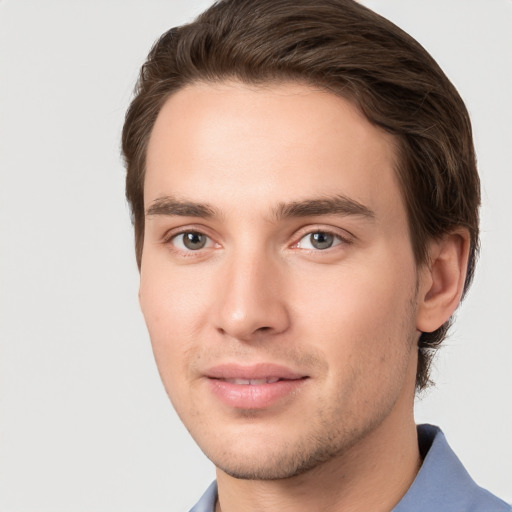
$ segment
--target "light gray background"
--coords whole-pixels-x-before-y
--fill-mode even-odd
[[[191,506],[214,476],[213,468],[196,447],[172,410],[159,380],[137,301],[137,275],[132,246],[132,236],[123,189],[124,172],[119,154],[120,131],[138,69],[153,41],[166,29],[189,20],[209,4],[208,0],[59,0],[0,0],[0,512],[45,512],[182,511]],[[512,144],[512,2],[508,0],[368,0],[364,2],[411,33],[433,54],[459,89],[472,114],[483,186],[482,255],[473,289],[458,315],[458,320],[436,363],[436,387],[417,403],[417,420],[440,424],[460,457],[479,483],[512,502],[512,414],[511,409],[512,317],[512,226],[510,208]]]

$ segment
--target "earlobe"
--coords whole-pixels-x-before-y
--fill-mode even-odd
[[[420,274],[418,302],[417,329],[422,332],[433,332],[449,319],[456,309],[461,299],[467,270],[469,247],[469,234],[464,228],[445,235],[442,239],[431,241],[429,249],[429,263],[424,266]]]

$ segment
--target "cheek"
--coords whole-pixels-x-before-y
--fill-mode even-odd
[[[414,326],[411,302],[413,290],[410,277],[403,280],[398,274],[377,280],[369,271],[360,274],[354,269],[346,278],[332,281],[325,294],[313,294],[308,297],[308,327],[301,326],[311,334],[306,340],[316,339],[317,345],[328,365],[325,389],[329,390],[329,402],[336,410],[331,414],[351,414],[363,422],[371,419],[377,411],[385,410],[396,399],[406,378],[411,358],[411,343]]]
[[[391,268],[381,264],[372,264],[371,259],[363,264],[346,265],[335,268],[326,275],[324,269],[303,275],[302,286],[295,288],[295,317],[298,323],[298,332],[309,332],[309,340],[318,339],[318,349],[325,353],[328,361],[342,361],[344,368],[337,371],[343,371],[363,364],[381,374],[390,364],[385,364],[389,359],[402,357],[408,346],[414,325],[412,320],[414,308],[413,304],[415,276],[414,264],[405,258],[401,265]]]
[[[324,329],[331,327],[341,336],[344,331],[343,325],[350,326],[354,329],[365,331],[377,325],[389,324],[396,325],[396,317],[403,317],[405,305],[409,310],[414,291],[414,272],[406,269],[394,271],[381,265],[374,271],[370,265],[345,265],[331,270],[327,274],[323,268],[317,272],[311,271],[301,276],[300,285],[294,289],[295,299],[293,303],[300,312],[297,316],[306,318],[309,324],[322,324]]]
[[[175,387],[175,383],[183,382],[185,375],[188,371],[188,362],[193,356],[201,328],[204,311],[204,294],[198,289],[197,282],[187,277],[180,277],[180,273],[170,271],[147,262],[147,268],[142,267],[140,286],[140,304],[150,337],[154,355],[162,380],[168,392]]]
[[[207,294],[207,288],[204,277],[192,269],[185,270],[173,268],[165,261],[165,257],[148,257],[143,263],[141,270],[139,297],[141,308],[150,332],[159,338],[162,333],[169,337],[173,337],[184,329],[194,328],[195,323],[193,319],[199,320]]]

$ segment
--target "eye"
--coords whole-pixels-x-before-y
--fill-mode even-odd
[[[213,243],[209,237],[202,233],[195,231],[186,231],[178,234],[172,237],[170,241],[173,246],[180,250],[185,251],[196,251],[212,245]]]
[[[304,249],[325,250],[340,244],[343,242],[340,236],[335,234],[324,231],[317,231],[315,232],[309,233],[300,239],[296,246],[298,248]]]

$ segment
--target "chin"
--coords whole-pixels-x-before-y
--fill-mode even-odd
[[[306,472],[316,466],[320,461],[305,463],[301,460],[293,460],[280,458],[278,461],[277,457],[270,460],[234,460],[218,462],[213,461],[217,468],[233,478],[245,480],[277,480],[290,478]]]
[[[297,442],[293,445],[285,443],[274,443],[269,440],[262,446],[256,446],[252,449],[247,448],[238,450],[235,442],[228,450],[212,452],[207,450],[203,450],[205,454],[214,464],[217,468],[233,478],[247,480],[277,480],[291,478],[305,473],[344,453],[344,448],[327,443],[322,443],[317,439],[308,439],[307,441]]]

